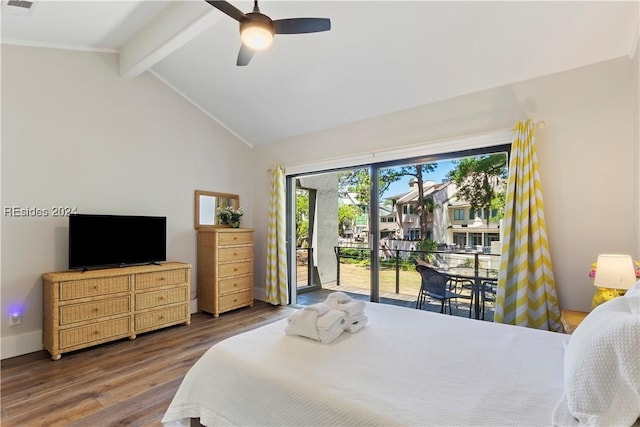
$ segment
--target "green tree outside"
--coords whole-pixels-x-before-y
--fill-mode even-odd
[[[497,216],[486,215],[487,226],[491,220],[496,221],[504,216],[505,196],[505,190],[502,184],[507,176],[507,157],[506,153],[495,154],[464,158],[454,162],[457,166],[448,173],[448,178],[457,185],[456,199],[468,201],[473,210],[484,209],[489,212],[498,211]]]

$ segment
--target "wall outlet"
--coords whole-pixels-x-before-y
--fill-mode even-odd
[[[19,313],[14,313],[9,315],[9,326],[14,326],[21,325],[22,319],[22,315]]]

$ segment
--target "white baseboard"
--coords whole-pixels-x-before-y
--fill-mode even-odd
[[[26,333],[2,338],[0,345],[1,345],[0,350],[1,348],[0,358],[5,359],[30,353],[42,350],[43,349],[42,340],[42,331],[34,331]]]

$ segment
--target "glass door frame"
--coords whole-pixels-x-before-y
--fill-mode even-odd
[[[509,166],[511,142],[456,151],[450,151],[422,156],[360,165],[344,166],[338,168],[312,171],[297,174],[285,175],[286,179],[287,239],[287,253],[289,300],[293,304],[297,298],[296,269],[295,210],[295,181],[298,176],[335,172],[342,170],[368,168],[370,177],[369,226],[370,270],[370,302],[380,302],[379,260],[378,251],[373,249],[380,247],[379,222],[379,170],[387,168],[411,164],[436,163],[440,161],[460,159],[460,158],[502,153],[507,153],[507,167]]]

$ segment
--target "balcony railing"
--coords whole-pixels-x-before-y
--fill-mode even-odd
[[[381,273],[378,277],[380,288],[398,294],[404,294],[417,295],[420,281],[415,269],[415,260],[419,259],[433,266],[438,270],[453,277],[467,278],[475,284],[475,311],[477,319],[483,309],[479,304],[486,299],[484,293],[488,286],[494,286],[497,281],[500,259],[500,254],[492,254],[475,251],[457,251],[453,250],[429,251],[384,248],[379,250],[379,264]],[[337,260],[337,285],[341,285],[341,264],[356,264],[363,267],[369,267],[371,249],[367,248],[348,247],[336,246],[334,250]],[[353,283],[344,283],[349,286]]]

